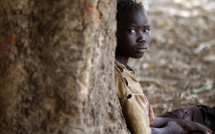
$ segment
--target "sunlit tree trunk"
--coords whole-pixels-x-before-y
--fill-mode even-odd
[[[0,3],[0,134],[7,134],[80,134],[84,133],[89,134],[105,134],[128,133],[125,128],[125,124],[121,114],[119,104],[115,93],[114,86],[113,66],[114,58],[115,38],[114,34],[115,30],[115,10],[116,0],[107,0],[103,1],[97,0],[64,0],[60,1],[56,0],[1,0]]]

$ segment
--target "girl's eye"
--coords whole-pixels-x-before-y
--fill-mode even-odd
[[[144,31],[145,33],[149,33],[151,31],[149,29],[145,29]]]
[[[130,32],[128,33],[132,33],[133,34],[137,32],[133,29],[128,31]]]

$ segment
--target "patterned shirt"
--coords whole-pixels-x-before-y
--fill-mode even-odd
[[[141,87],[135,76],[135,72],[128,66],[125,66],[117,61],[115,61],[115,78],[117,94],[118,97],[121,105],[123,114],[125,118],[127,125],[132,134],[151,134],[150,124],[152,124],[154,119],[154,114],[151,106],[148,101],[147,97],[145,96]]]

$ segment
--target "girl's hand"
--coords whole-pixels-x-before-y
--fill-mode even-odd
[[[182,127],[184,128],[184,130],[186,133],[191,132],[199,132],[203,134],[212,134],[212,131],[208,128],[207,127],[195,122],[184,121],[184,123]]]

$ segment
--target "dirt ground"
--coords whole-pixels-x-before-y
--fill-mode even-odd
[[[154,109],[155,114],[157,115],[166,111],[175,109],[181,107],[200,104],[215,106],[215,0],[156,0],[156,2],[152,1],[145,5],[148,10],[151,26],[151,34],[152,38],[150,46],[147,52],[142,59],[129,61],[129,65],[136,71],[136,74],[146,94]]]

